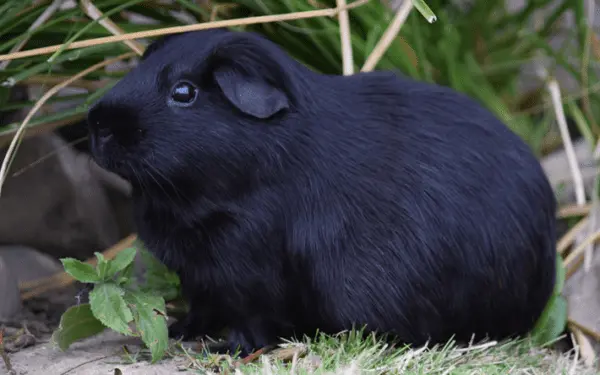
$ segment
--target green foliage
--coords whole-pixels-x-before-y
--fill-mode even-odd
[[[96,270],[92,265],[85,263],[73,258],[62,258],[61,261],[66,272],[70,275],[77,280],[81,282],[88,283],[98,282],[101,280]]]
[[[178,295],[179,280],[146,251],[141,250],[147,266],[146,278],[151,282],[141,285],[136,285],[133,275],[134,260],[137,253],[136,248],[132,247],[122,251],[111,260],[106,260],[102,254],[96,252],[97,262],[96,267],[71,258],[62,259],[65,271],[81,282],[95,284],[89,295],[89,303],[72,307],[62,316],[59,329],[53,334],[53,340],[65,351],[73,342],[96,334],[107,328],[125,335],[140,337],[152,354],[152,363],[160,360],[164,355],[168,346],[167,316],[164,296],[174,297]],[[165,281],[159,283],[158,279],[165,276]],[[135,324],[136,330],[131,329],[131,322]]]
[[[171,301],[180,297],[180,280],[176,273],[169,269],[146,250],[142,250],[140,253],[143,262],[146,268],[145,277],[145,283],[141,287],[142,291],[156,295],[160,295],[167,301]]]
[[[133,332],[128,325],[133,319],[132,313],[124,298],[125,294],[125,290],[119,287],[116,283],[106,282],[95,285],[89,296],[90,303],[93,314],[106,326],[120,333],[133,336]]]
[[[531,334],[533,340],[537,345],[544,346],[553,343],[564,331],[566,327],[568,315],[568,307],[566,299],[562,294],[565,280],[565,270],[562,258],[557,255],[556,276],[555,287],[545,309],[538,320]]]
[[[166,352],[168,345],[168,329],[165,323],[166,313],[166,309],[164,300],[161,296],[157,296],[142,292],[130,293],[126,295],[127,302],[133,309],[133,316],[143,341],[149,348],[152,354],[152,361],[155,362],[161,359],[164,352]]]
[[[106,329],[106,326],[95,317],[89,304],[80,304],[69,308],[62,316],[58,329],[53,334],[52,341],[58,345],[61,350],[66,350],[69,346],[75,342],[100,333]]]
[[[437,20],[437,16],[435,14],[426,3],[424,0],[410,0],[414,3],[413,4],[415,7],[428,22],[434,22]]]

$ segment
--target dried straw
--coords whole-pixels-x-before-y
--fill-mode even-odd
[[[332,17],[344,10],[352,9],[368,3],[371,0],[358,0],[348,5],[342,7],[275,15],[260,16],[229,20],[223,20],[182,26],[178,26],[130,33],[108,37],[104,37],[85,40],[74,42],[66,46],[66,50],[75,49],[130,40],[146,38],[179,33],[202,30],[255,24],[294,20],[327,16]],[[0,61],[20,59],[27,57],[36,56],[53,53],[61,49],[64,45],[57,45],[39,48],[2,55],[0,55]]]

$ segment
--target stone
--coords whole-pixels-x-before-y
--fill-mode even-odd
[[[48,277],[60,272],[62,272],[63,268],[60,262],[54,258],[29,247],[18,245],[8,246],[0,246],[0,257],[12,272],[17,279],[19,283],[31,281]]]
[[[95,251],[103,251],[133,231],[130,198],[130,188],[125,181],[99,168],[87,153],[78,151],[58,134],[41,129],[24,138],[18,148],[0,195],[0,243],[24,245],[57,258],[71,256],[82,260],[91,257]],[[36,87],[15,86],[10,92],[9,102],[37,98]],[[0,111],[0,125],[18,122],[25,117],[26,111]],[[0,159],[4,159],[12,134],[0,136]],[[53,105],[53,112],[68,109],[65,105]],[[58,94],[71,93],[68,89]]]
[[[18,282],[18,279],[4,260],[0,256],[0,322],[5,321],[10,321],[21,311],[22,307]]]
[[[104,187],[90,167],[91,161],[88,156],[75,151],[57,135],[50,133],[29,137],[23,141],[17,152],[0,196],[0,243],[19,244],[35,248],[56,258],[69,256],[84,259],[92,255],[96,251],[102,251],[119,241],[121,235],[111,204]],[[6,154],[2,151],[1,158]]]

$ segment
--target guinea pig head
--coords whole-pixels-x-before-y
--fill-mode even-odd
[[[297,115],[302,82],[298,77],[306,74],[302,68],[273,44],[255,34],[216,30],[209,30],[170,36],[151,45],[137,66],[133,69],[102,97],[89,111],[88,120],[92,155],[99,165],[122,176],[134,185],[146,187],[158,184],[163,191],[177,181],[221,181],[274,165],[274,152],[279,152],[289,130],[290,119]]]

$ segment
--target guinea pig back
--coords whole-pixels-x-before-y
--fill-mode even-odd
[[[316,331],[334,333],[355,327],[388,334],[407,344],[438,343],[454,337],[459,343],[477,339],[501,339],[524,335],[532,329],[551,295],[555,277],[555,197],[538,161],[525,143],[487,110],[473,100],[446,87],[416,81],[388,72],[361,73],[346,77],[317,74],[297,62],[271,42],[255,34],[218,29],[173,35],[151,45],[138,65],[103,96],[88,112],[92,155],[101,166],[126,178],[133,186],[136,225],[140,239],[164,263],[179,274],[190,313],[171,327],[171,335],[186,338],[215,334],[228,327],[230,344],[246,352],[291,337],[313,336]]]

